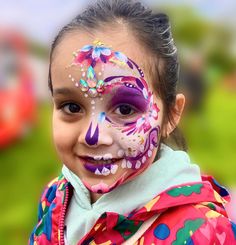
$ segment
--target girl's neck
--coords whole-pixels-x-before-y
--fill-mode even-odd
[[[101,194],[90,192],[91,204],[95,203],[103,194]]]

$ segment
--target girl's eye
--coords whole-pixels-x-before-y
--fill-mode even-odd
[[[121,105],[116,108],[115,113],[120,114],[118,115],[128,116],[126,115],[131,115],[135,112],[134,110],[130,105],[124,104],[125,105]]]
[[[72,103],[67,103],[69,104],[64,104],[61,109],[68,114],[80,113],[81,112],[81,108],[78,104]]]

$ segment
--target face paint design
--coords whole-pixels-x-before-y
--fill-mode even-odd
[[[87,144],[92,146],[93,145],[97,144],[98,143],[99,131],[98,125],[96,125],[96,128],[94,132],[92,134],[92,122],[91,122],[88,130],[86,134],[85,141],[86,139]]]
[[[71,66],[75,65],[79,65],[81,67],[81,71],[85,71],[84,70],[84,66],[88,67],[87,70],[87,81],[81,78],[80,81],[75,83],[75,87],[80,87],[81,91],[85,92],[91,97],[95,97],[99,95],[104,92],[104,87],[105,85],[103,79],[97,79],[94,69],[97,64],[102,63],[102,64],[111,63],[120,66],[128,67],[132,69],[136,68],[141,76],[143,76],[143,72],[141,70],[133,61],[128,59],[125,55],[120,52],[112,52],[112,50],[99,41],[94,41],[95,46],[91,45],[87,45],[78,51],[73,53],[74,57],[73,64],[72,62]],[[74,82],[75,80],[70,73],[69,78]],[[83,72],[83,76],[85,76],[85,72]],[[99,75],[103,74],[100,71]]]
[[[87,171],[97,177],[101,176],[99,181],[91,183],[82,177],[81,179],[85,185],[90,191],[98,193],[105,193],[110,191],[119,185],[133,178],[145,170],[151,164],[150,160],[158,147],[160,134],[160,124],[158,115],[160,111],[155,102],[153,94],[144,78],[144,74],[137,64],[120,52],[115,52],[110,48],[98,41],[93,45],[87,45],[78,51],[74,53],[74,59],[71,65],[81,68],[82,78],[77,82],[70,73],[69,77],[75,84],[91,101],[92,110],[91,117],[92,119],[85,136],[85,140],[88,146],[95,146],[99,143],[99,138],[104,136],[99,132],[101,127],[111,130],[113,136],[118,143],[119,147],[115,153],[111,146],[109,150],[114,154],[106,154],[102,156],[89,156],[81,158],[81,163]],[[113,114],[106,111],[99,111],[99,106],[94,107],[98,100],[102,101],[103,99],[108,100],[107,104],[112,108],[117,108]],[[113,184],[106,184],[106,176],[115,176],[120,171],[119,179],[115,178]],[[115,74],[106,76],[106,70],[112,71],[112,69],[120,71]],[[101,70],[96,73],[97,66]]]
[[[87,92],[90,97],[96,97],[99,93],[103,92],[104,88],[104,84],[103,80],[97,80],[96,77],[95,72],[92,66],[89,66],[88,70],[87,71],[87,81],[83,80],[85,79],[80,79],[79,83],[76,83],[76,86],[81,88],[81,91],[86,92]]]
[[[158,118],[159,109],[153,101],[153,95],[148,89],[147,84],[144,79],[140,80],[135,78],[136,85],[129,84],[125,84],[125,87],[121,87],[121,89],[117,91],[115,95],[112,100],[112,105],[114,106],[120,103],[125,103],[133,105],[140,110],[144,114],[138,118],[133,122],[125,123],[123,126],[122,132],[127,132],[127,135],[139,133],[143,131],[145,133],[149,131],[155,123]],[[116,127],[115,123],[114,123],[108,118],[107,119],[114,127]],[[132,78],[129,79],[132,80]]]
[[[106,117],[106,113],[105,112],[101,112],[100,114],[99,112],[98,121],[99,123],[103,123],[105,121]]]

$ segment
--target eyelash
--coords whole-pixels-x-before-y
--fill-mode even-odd
[[[127,104],[121,104],[117,106],[116,107],[114,111],[114,113],[118,114],[123,117],[127,117],[131,116],[135,113],[139,111],[131,105]],[[126,106],[130,108],[132,112],[131,114],[125,114],[119,113],[116,111],[122,107],[120,106]]]
[[[59,106],[59,109],[64,113],[68,115],[71,115],[81,113],[82,109],[80,105],[76,103],[70,102],[66,102],[68,103],[63,103],[63,104]],[[72,109],[68,107],[68,110],[70,111],[66,111],[66,107],[69,106],[71,106],[72,105],[74,106],[75,105],[79,111],[73,112],[69,110]]]

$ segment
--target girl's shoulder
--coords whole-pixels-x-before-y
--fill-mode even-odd
[[[147,231],[140,239],[144,244],[170,244],[174,245],[183,244],[221,244],[230,245],[236,244],[236,225],[226,216],[221,212],[219,212],[219,206],[214,203],[208,202],[196,204],[188,204],[181,206],[171,208],[162,213],[158,218]]]
[[[187,244],[191,245],[195,244],[214,245],[231,245],[236,244],[236,225],[231,222],[227,217],[217,211],[217,208],[214,203],[206,202],[194,205],[188,204],[183,206],[179,206],[168,209],[159,215],[156,216],[154,223],[152,218],[150,220],[145,221],[137,233],[141,233],[142,235],[135,234],[131,239],[124,243],[126,245],[134,244],[133,241],[137,244],[148,245],[153,244],[169,244],[174,245]],[[139,240],[136,240],[137,236]]]
[[[191,183],[173,187],[160,194],[151,209],[152,211],[161,212],[160,216],[156,220],[149,228],[139,240],[143,242],[144,245],[149,244],[171,244],[175,245],[180,244],[222,244],[229,245],[236,244],[236,225],[229,219],[225,210],[224,205],[229,199],[229,195],[225,188],[221,187],[212,177],[203,177],[203,181],[198,183]],[[166,207],[161,210],[160,207]]]

